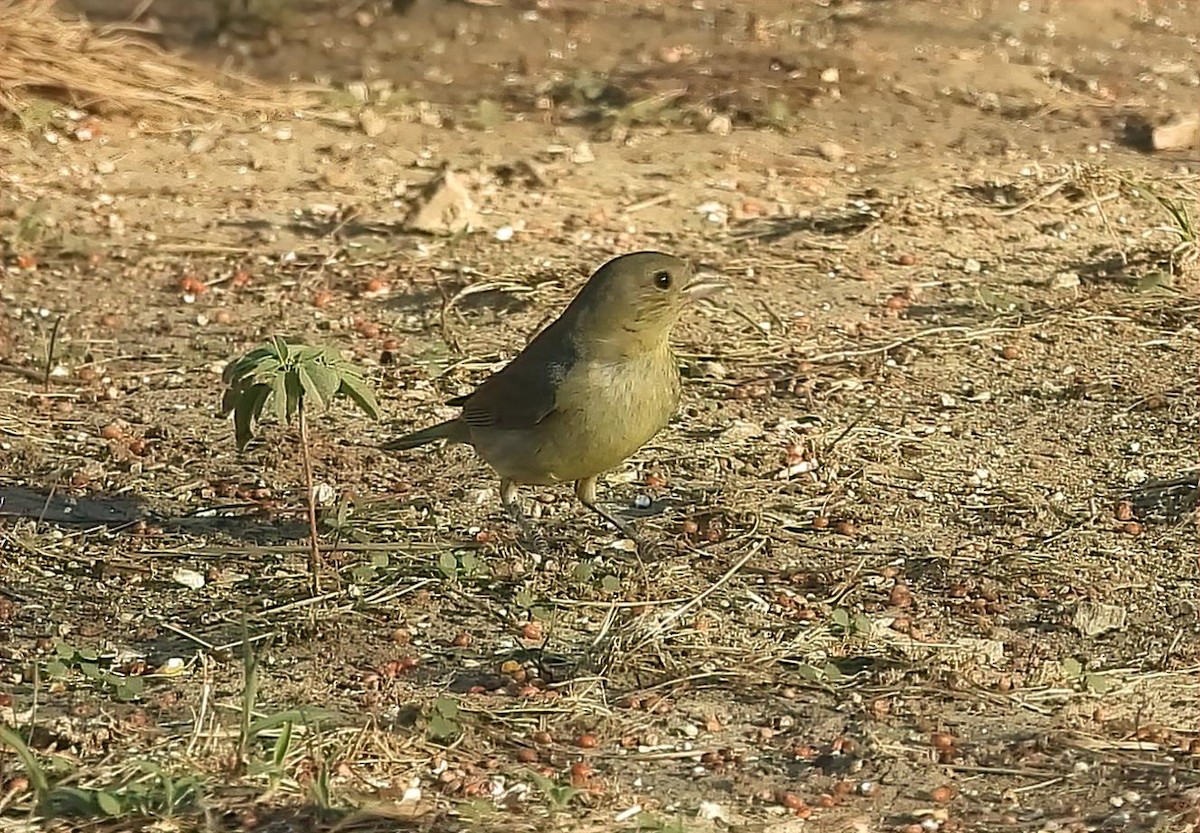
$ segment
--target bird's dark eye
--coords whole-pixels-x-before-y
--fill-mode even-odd
[[[669,288],[671,284],[671,274],[667,271],[664,270],[654,273],[653,278],[656,287],[665,290]]]

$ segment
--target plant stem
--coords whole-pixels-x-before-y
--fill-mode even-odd
[[[297,412],[306,490],[311,550],[310,557],[310,576],[313,595],[320,594],[320,581],[321,557],[316,516],[316,505],[313,473],[303,396],[298,403]]]

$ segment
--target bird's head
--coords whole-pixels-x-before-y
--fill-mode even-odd
[[[648,251],[623,255],[607,262],[594,273],[568,309],[580,342],[610,348],[620,353],[633,353],[658,347],[666,343],[672,327],[691,302],[724,289],[726,284],[710,278],[698,278],[692,267],[683,260],[663,253]]]

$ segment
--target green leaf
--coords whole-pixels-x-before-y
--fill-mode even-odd
[[[288,422],[295,418],[298,409],[301,401],[304,395],[304,391],[297,371],[294,369],[286,373],[284,376],[287,395],[286,399],[287,409],[286,417]]]
[[[471,575],[475,574],[483,565],[482,561],[473,553],[467,552],[461,556],[460,561],[461,566],[466,574]]]
[[[388,566],[390,562],[390,558],[386,552],[373,552],[370,556],[370,562],[373,567],[380,568],[384,568]]]
[[[243,394],[240,388],[230,386],[224,390],[220,407],[220,416],[224,418],[234,411]]]
[[[287,424],[289,408],[288,404],[287,375],[282,373],[273,378],[271,384],[271,407],[276,420],[281,424]]]
[[[277,739],[273,749],[272,760],[275,765],[279,767],[283,766],[286,760],[287,755],[290,750],[293,724],[288,722],[283,725],[281,733]]]
[[[295,723],[305,726],[314,726],[321,723],[331,721],[338,717],[338,713],[334,711],[317,707],[304,707],[283,711],[265,716],[255,721],[248,726],[247,734],[252,738],[277,727]]]
[[[254,404],[251,393],[241,399],[234,413],[235,441],[238,451],[244,451],[246,447],[253,438]]]
[[[74,646],[62,641],[55,642],[55,654],[60,658],[67,660],[72,660],[76,655],[76,650]]]
[[[1062,661],[1062,670],[1065,676],[1071,679],[1077,678],[1083,673],[1083,668],[1080,662],[1073,658],[1067,658]]]
[[[1085,674],[1084,680],[1087,687],[1093,692],[1100,695],[1105,694],[1113,688],[1113,681],[1105,675],[1097,673]]]
[[[277,359],[269,357],[261,360],[257,363],[250,375],[253,379],[255,383],[265,383],[269,384],[276,375],[284,371],[283,367]]]
[[[454,718],[458,716],[459,712],[459,704],[457,700],[451,697],[441,696],[434,701],[434,708],[438,713],[447,718]]]
[[[360,409],[364,411],[371,419],[379,419],[379,407],[373,390],[369,383],[363,378],[354,373],[346,372],[341,375],[341,383],[338,392],[354,401]]]
[[[593,562],[588,561],[584,561],[577,564],[572,570],[572,579],[578,583],[583,584],[590,582],[595,569]]]
[[[281,364],[287,363],[290,357],[289,345],[283,336],[276,335],[271,338],[269,343],[275,355]]]
[[[458,561],[454,554],[449,552],[442,552],[438,558],[438,568],[446,577],[451,578],[457,575],[458,569]]]
[[[65,677],[68,673],[68,667],[62,661],[54,660],[47,663],[45,670],[47,675],[53,677]]]
[[[860,614],[854,618],[854,627],[855,631],[864,634],[871,634],[874,628],[872,620],[864,614]]]
[[[527,609],[533,605],[535,600],[533,594],[527,589],[522,589],[514,595],[514,602],[516,606],[523,609]]]
[[[250,441],[254,438],[254,420],[263,420],[263,407],[272,390],[264,384],[256,384],[242,395],[238,407],[233,413],[233,422],[234,438],[239,451],[245,450]]]
[[[843,678],[843,674],[838,666],[832,662],[828,662],[822,669],[824,677],[831,682],[835,682]]]
[[[338,391],[342,383],[342,378],[336,370],[323,364],[311,362],[298,365],[298,371],[300,380],[308,396],[318,401],[327,408]]]
[[[320,346],[311,346],[305,345],[294,351],[291,357],[292,361],[297,365],[309,363],[324,356],[325,352],[325,348]]]
[[[85,661],[80,663],[79,667],[82,674],[90,679],[96,680],[101,678],[102,675],[97,664],[94,662],[89,662]]]
[[[831,618],[834,624],[843,629],[848,630],[851,623],[850,614],[844,609],[839,608],[832,611]]]
[[[123,809],[121,803],[117,797],[108,792],[102,791],[98,791],[95,795],[96,802],[101,811],[107,815],[113,817],[121,815]]]
[[[448,740],[456,737],[460,734],[461,729],[457,723],[447,718],[440,714],[434,714],[430,720],[428,726],[428,733],[431,738],[439,740]]]
[[[797,669],[797,674],[803,679],[810,682],[815,682],[821,679],[822,673],[820,669],[808,664],[800,664]]]

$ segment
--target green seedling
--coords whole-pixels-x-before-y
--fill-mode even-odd
[[[427,716],[426,732],[431,740],[438,742],[451,742],[461,735],[463,730],[459,717],[459,705],[456,699],[446,696],[441,696],[435,700]]]
[[[444,552],[439,555],[438,562],[438,569],[446,578],[452,580],[477,577],[486,574],[486,565],[478,556],[470,551],[458,556],[451,552]]]
[[[1063,675],[1074,684],[1093,694],[1102,695],[1113,689],[1114,681],[1107,675],[1095,672],[1088,672],[1083,664],[1074,658],[1066,658],[1061,664]]]
[[[223,380],[226,386],[221,405],[222,416],[233,415],[238,450],[244,450],[253,438],[255,424],[261,422],[264,412],[272,416],[281,424],[289,424],[294,418],[298,425],[306,489],[311,551],[310,570],[314,593],[319,592],[321,556],[308,419],[309,411],[318,406],[327,409],[335,399],[347,398],[372,419],[378,419],[379,411],[374,392],[363,371],[343,358],[336,348],[325,346],[311,346],[289,341],[281,336],[274,336],[266,344],[234,360],[224,369]]]

